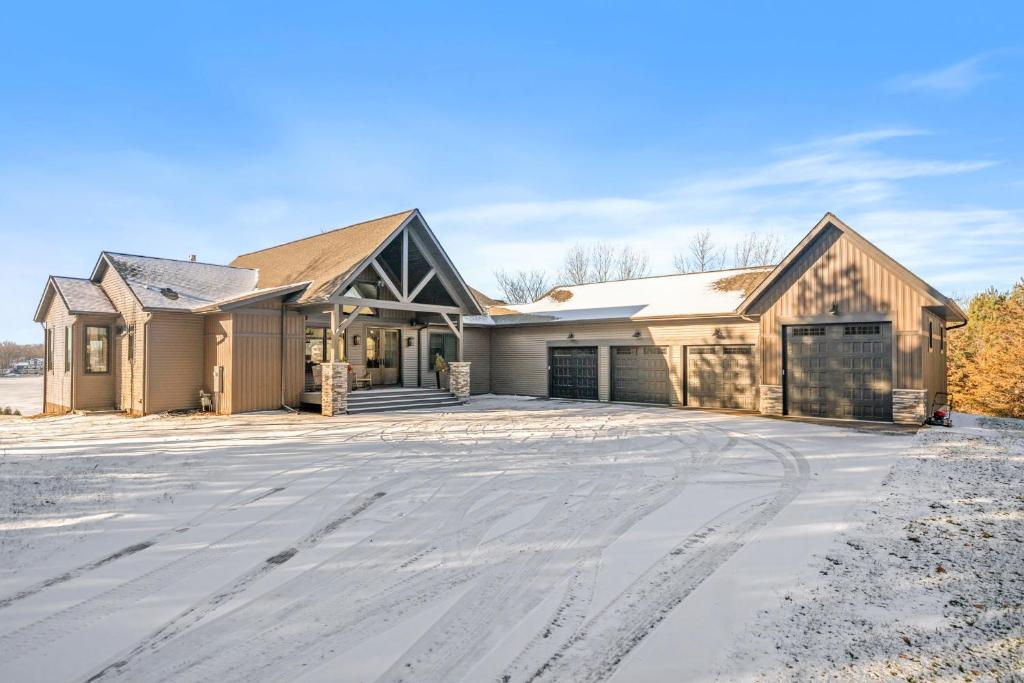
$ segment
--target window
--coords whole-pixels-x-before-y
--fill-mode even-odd
[[[848,325],[844,326],[844,336],[869,335],[876,335],[880,334],[880,324],[863,324],[859,325]]]
[[[45,356],[44,360],[47,371],[53,371],[53,329],[47,328],[44,332]]]
[[[447,361],[457,361],[457,340],[454,334],[448,333],[431,333],[429,339],[429,363],[431,368],[435,357],[439,354]]]
[[[712,346],[705,347],[689,347],[687,351],[691,354],[715,354],[717,351],[716,347]]]
[[[71,370],[72,356],[72,327],[68,325],[65,329],[65,337],[64,342],[65,346],[64,351],[64,370],[66,372]]]
[[[934,337],[933,330],[933,322],[929,320],[928,329],[928,346],[929,350],[933,350],[933,341]]]
[[[723,349],[725,354],[737,354],[748,355],[752,354],[752,347],[748,346],[727,346]]]
[[[940,329],[940,351],[943,352],[945,351],[945,324]]]
[[[110,346],[109,341],[110,328],[105,326],[86,326],[85,329],[84,372],[88,374],[103,374],[109,371]]]
[[[825,336],[825,330],[824,326],[800,326],[791,328],[791,334],[794,336]]]

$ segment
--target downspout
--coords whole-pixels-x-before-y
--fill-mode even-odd
[[[283,300],[281,306],[280,329],[280,398],[281,407],[293,413],[299,412],[286,404],[285,395],[285,377],[286,341],[286,309]]]
[[[149,372],[150,356],[150,335],[148,331],[148,327],[152,317],[152,313],[145,313],[146,318],[143,323],[144,347],[142,386],[142,407],[141,414],[144,415],[148,414],[148,393],[147,388]]]

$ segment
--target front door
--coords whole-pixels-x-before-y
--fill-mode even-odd
[[[366,338],[366,366],[374,386],[395,385],[399,383],[400,360],[400,333],[399,329],[377,328],[368,328]]]

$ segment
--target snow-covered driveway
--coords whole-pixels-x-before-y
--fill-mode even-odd
[[[413,413],[328,419],[278,414],[229,418],[64,418],[0,423],[0,511],[0,680],[176,680],[433,681],[696,680],[713,677],[732,638],[798,579],[814,573],[813,555],[827,548],[855,505],[871,496],[909,438],[743,416],[597,404],[481,398],[449,414]]]

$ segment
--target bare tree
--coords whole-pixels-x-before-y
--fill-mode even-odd
[[[546,272],[535,269],[509,272],[503,270],[494,272],[498,285],[502,291],[504,300],[511,304],[532,303],[550,289]]]
[[[733,266],[739,268],[776,264],[782,255],[782,248],[780,236],[776,233],[762,233],[752,232],[746,234],[734,247],[734,253]]]
[[[622,280],[640,278],[646,276],[649,272],[649,256],[646,251],[635,250],[628,246],[624,246],[619,253],[617,261],[617,279]]]
[[[603,241],[592,246],[590,250],[590,260],[588,278],[588,282],[604,282],[612,279],[617,265],[617,260],[614,245]]]
[[[677,272],[704,272],[723,268],[725,260],[725,248],[719,246],[713,241],[710,230],[706,229],[692,236],[685,252],[678,251],[674,254],[673,261]]]
[[[567,285],[577,285],[592,282],[592,250],[583,243],[576,243],[567,252],[563,260],[563,264],[559,276],[560,282]]]

